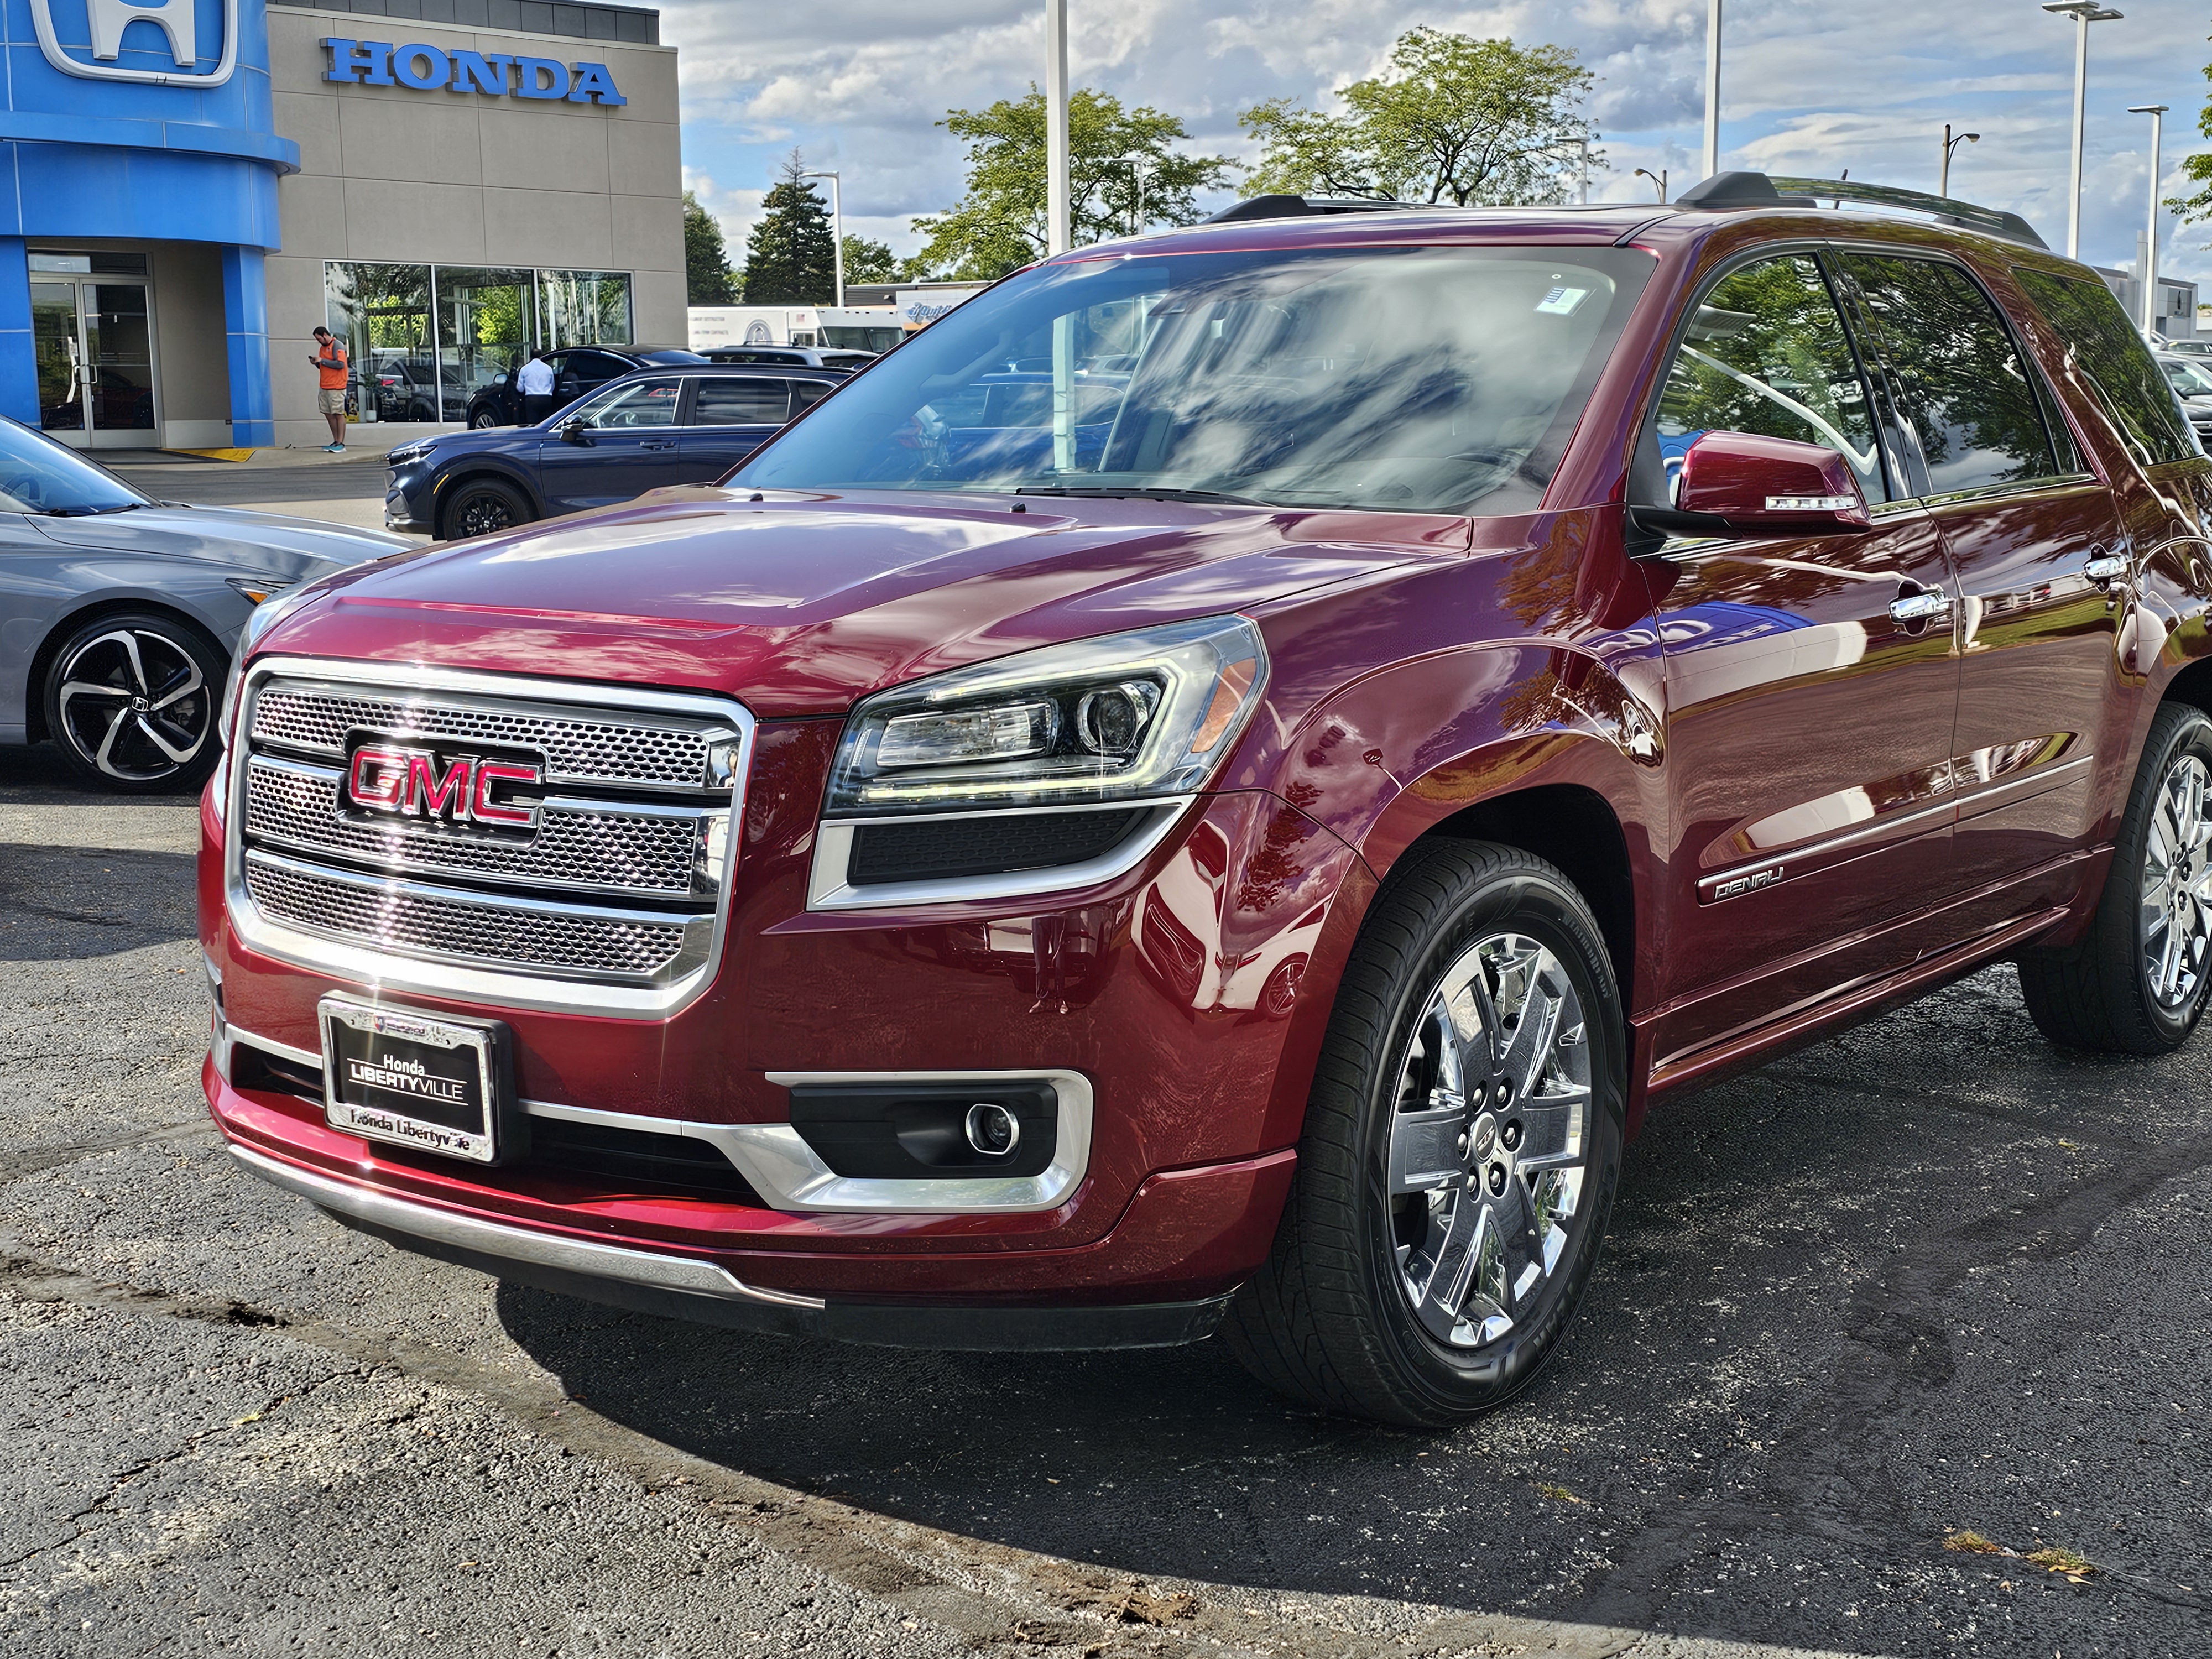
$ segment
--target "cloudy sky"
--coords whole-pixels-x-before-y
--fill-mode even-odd
[[[738,248],[779,158],[797,144],[812,166],[842,171],[848,228],[913,252],[908,216],[948,206],[961,191],[960,152],[936,124],[949,108],[981,106],[1042,77],[1042,0],[811,0],[797,6],[746,0],[659,0],[664,40],[682,48],[685,179],[720,216]],[[2029,0],[1725,0],[1723,165],[1935,189],[1943,123],[1983,134],[1956,153],[1953,194],[2022,212],[2055,247],[2063,244],[2075,28]],[[1468,9],[1377,0],[1070,0],[1072,80],[1182,117],[1199,151],[1249,159],[1237,114],[1261,99],[1285,94],[1328,106],[1334,88],[1379,69],[1395,35],[1413,24],[1574,48],[1598,78],[1592,108],[1611,167],[1594,179],[1592,199],[1643,199],[1651,188],[1633,169],[1668,170],[1675,188],[1694,179],[1701,132],[1705,0],[1517,0]],[[2082,254],[2096,264],[2131,262],[2148,199],[2149,119],[2128,106],[2166,102],[2165,194],[2179,193],[2179,157],[2199,147],[2212,15],[2195,0],[2110,0],[2125,18],[2092,26]],[[2168,216],[2162,270],[2212,281],[2212,227],[2176,228]]]

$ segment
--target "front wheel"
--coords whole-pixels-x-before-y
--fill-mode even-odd
[[[442,518],[444,538],[453,540],[496,533],[530,521],[536,516],[519,490],[498,479],[477,479],[462,485],[447,504]]]
[[[131,611],[103,617],[76,629],[53,655],[43,690],[46,726],[72,769],[89,783],[112,791],[143,792],[198,784],[212,770],[220,752],[214,728],[228,665],[215,643],[173,616]]]
[[[472,429],[492,429],[501,424],[497,413],[490,406],[480,406],[470,415],[469,424]]]
[[[1558,1347],[1594,1268],[1618,1179],[1624,1135],[1626,1026],[1609,957],[1586,903],[1556,867],[1514,848],[1448,842],[1408,854],[1371,910],[1341,983],[1310,1104],[1295,1184],[1269,1261],[1238,1296],[1224,1332],[1241,1360],[1264,1382],[1315,1406],[1401,1425],[1442,1427],[1502,1402],[1527,1385]]]
[[[2212,985],[2212,720],[2194,707],[2169,703],[2157,710],[2127,805],[2100,906],[2087,937],[2074,947],[2027,952],[2018,962],[2023,999],[2039,1029],[2053,1042],[2074,1048],[2148,1056],[2171,1052],[2186,1040],[2203,1016]]]

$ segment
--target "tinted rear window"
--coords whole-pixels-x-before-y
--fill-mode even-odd
[[[2153,357],[2116,298],[2102,283],[2058,276],[2044,271],[2016,268],[2013,274],[2064,343],[2075,371],[2088,386],[2135,459],[2146,466],[2181,459],[2199,453],[2190,424]]]
[[[1889,370],[1903,410],[1917,432],[1931,495],[2028,483],[2060,473],[2031,376],[1995,304],[1966,273],[1948,264],[1917,258],[1849,253],[1842,256],[1871,318],[1879,353]]]

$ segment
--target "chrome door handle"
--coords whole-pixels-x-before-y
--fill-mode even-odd
[[[1936,591],[1925,592],[1903,596],[1892,602],[1888,609],[1893,620],[1904,623],[1921,623],[1948,615],[1954,603],[1948,593]]]
[[[2093,582],[2104,585],[2130,574],[2130,561],[2123,556],[2102,555],[2087,562],[2083,568],[2083,574]]]

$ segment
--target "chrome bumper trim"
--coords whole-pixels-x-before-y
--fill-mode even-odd
[[[714,1262],[564,1237],[458,1214],[404,1199],[391,1194],[314,1174],[233,1143],[229,1150],[240,1164],[259,1178],[345,1218],[459,1249],[592,1277],[662,1290],[776,1307],[817,1311],[826,1306],[823,1299],[747,1285]]]

